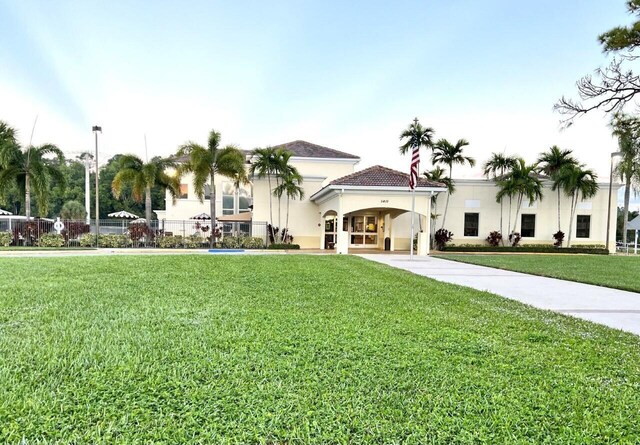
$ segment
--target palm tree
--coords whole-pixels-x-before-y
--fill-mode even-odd
[[[267,147],[265,148],[257,148],[253,150],[250,171],[249,169],[250,175],[261,179],[266,177],[269,185],[269,195],[270,225],[271,234],[272,238],[275,238],[273,223],[272,184],[271,179],[279,170],[277,149],[271,147]]]
[[[419,123],[416,117],[412,123],[400,134],[400,140],[406,140],[406,142],[400,146],[399,150],[402,155],[406,154],[408,151],[412,151],[415,148],[419,148],[423,147],[432,149],[433,143],[432,139],[434,135],[434,130],[429,127],[424,127]]]
[[[516,201],[517,207],[513,229],[510,233],[515,233],[522,204],[525,197],[532,203],[537,200],[542,200],[543,196],[542,191],[543,187],[542,183],[537,174],[535,165],[526,165],[524,159],[519,158],[511,169],[504,178],[498,181],[499,191],[496,197],[497,202],[507,196],[511,198],[516,196]]]
[[[468,146],[469,142],[464,139],[459,139],[455,145],[444,139],[439,139],[433,147],[433,151],[431,159],[434,165],[441,164],[446,164],[449,168],[449,177],[453,182],[452,170],[453,164],[459,164],[463,165],[467,164],[472,167],[475,165],[475,159],[463,155],[463,147]],[[443,216],[442,227],[440,228],[444,228],[448,208],[449,200],[451,193],[447,193],[447,197]]]
[[[50,184],[53,179],[64,187],[66,181],[58,166],[64,162],[64,155],[58,147],[52,144],[45,144],[38,146],[29,145],[26,149],[22,149],[16,140],[15,131],[4,122],[0,122],[0,193],[10,186],[15,185],[25,197],[25,215],[29,221],[31,217],[31,192],[35,193],[39,212],[42,216],[47,213],[49,204]],[[52,162],[51,156],[58,162]]]
[[[245,159],[243,154],[236,146],[230,145],[220,148],[221,134],[211,129],[208,139],[207,147],[191,142],[182,145],[177,152],[177,157],[186,159],[178,168],[179,174],[192,172],[194,191],[200,202],[204,201],[206,185],[208,181],[211,189],[210,198],[210,210],[213,228],[210,246],[214,246],[216,217],[216,198],[215,175],[221,175],[230,179],[245,174]]]
[[[432,181],[439,182],[445,185],[448,193],[453,193],[455,190],[455,185],[451,178],[445,176],[445,170],[439,166],[435,166],[432,170],[424,171],[423,176]],[[435,224],[439,215],[437,213],[437,201],[439,194],[434,194],[431,198],[431,207],[432,205],[431,220],[435,223],[431,225],[431,237],[433,238],[435,231]]]
[[[286,222],[285,229],[282,230],[281,234],[283,243],[285,241],[285,237],[289,229],[289,212],[290,200],[300,199],[301,201],[304,197],[304,189],[300,186],[303,180],[301,175],[296,170],[295,172],[282,176],[280,184],[274,189],[274,195],[280,199],[285,193],[287,197],[286,216]]]
[[[558,232],[561,232],[561,196],[560,173],[566,167],[579,164],[576,158],[572,156],[572,150],[561,150],[558,146],[554,145],[545,152],[541,153],[537,159],[538,169],[553,181],[552,190],[557,191],[557,208]]]
[[[616,167],[615,173],[625,185],[622,240],[625,245],[627,241],[627,232],[630,196],[632,189],[636,194],[640,189],[640,119],[622,114],[616,114],[613,119],[611,125],[613,128],[613,135],[618,137],[619,150],[622,154],[622,158]]]
[[[277,148],[275,151],[275,163],[274,167],[275,172],[276,188],[278,188],[285,180],[298,177],[301,178],[296,167],[290,164],[290,160],[293,155],[292,152],[283,148]],[[278,197],[278,226],[281,227],[281,195],[273,195]]]
[[[142,202],[143,196],[145,203],[145,216],[148,227],[151,223],[152,213],[151,189],[157,186],[161,187],[169,191],[174,203],[179,195],[179,187],[180,183],[179,178],[168,174],[166,170],[176,166],[175,161],[158,157],[153,157],[150,162],[145,163],[137,156],[131,155],[122,155],[118,160],[118,172],[115,176],[111,185],[112,191],[116,199],[119,199],[123,186],[130,185],[132,189],[132,196],[136,202]]]
[[[503,154],[494,152],[488,160],[483,165],[483,173],[485,177],[490,178],[496,181],[500,178],[504,177],[506,171],[513,167],[517,161],[517,158],[510,156],[506,156]],[[500,234],[503,234],[503,199],[499,199],[500,207]],[[509,227],[510,225],[510,219],[509,221]],[[502,241],[504,245],[504,239]],[[511,207],[509,211],[511,212]]]
[[[571,240],[576,208],[579,199],[584,200],[593,197],[598,192],[597,176],[591,169],[584,169],[584,165],[570,165],[561,170],[559,177],[559,182],[566,194],[571,197],[571,218],[567,245],[571,248]]]

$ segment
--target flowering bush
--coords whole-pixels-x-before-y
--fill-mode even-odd
[[[0,246],[2,246],[6,247],[10,245],[13,239],[12,233],[10,232],[0,232]]]
[[[446,229],[442,228],[435,232],[434,239],[434,243],[437,250],[443,250],[447,243],[451,241],[453,237],[453,233]]]
[[[521,237],[520,233],[516,232],[514,232],[509,235],[509,243],[510,241],[512,247],[516,247],[519,246],[520,241],[522,237]]]
[[[491,246],[495,247],[499,246],[502,240],[502,236],[500,232],[496,231],[492,231],[486,239],[487,243]]]
[[[565,234],[561,231],[559,231],[553,234],[554,241],[555,239],[554,246],[558,247],[562,247],[563,242]]]

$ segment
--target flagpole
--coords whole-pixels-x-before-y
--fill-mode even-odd
[[[414,240],[415,212],[415,188],[413,188],[411,192],[412,192],[412,201],[411,222],[411,228],[410,249],[410,261],[414,260],[413,259],[414,249]]]
[[[411,224],[410,247],[410,261],[413,261],[414,249],[413,245],[415,230],[415,189],[418,184],[419,156],[419,151],[420,145],[417,141],[413,141],[412,153],[412,157],[410,166],[409,185],[412,197]],[[417,131],[418,129],[418,120],[416,116],[414,120],[413,129]]]

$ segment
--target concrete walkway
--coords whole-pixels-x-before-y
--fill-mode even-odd
[[[640,294],[597,286],[531,275],[475,265],[462,263],[431,257],[414,257],[414,261],[409,261],[409,255],[358,255],[364,258],[441,281],[486,291],[542,309],[551,310],[640,335]]]

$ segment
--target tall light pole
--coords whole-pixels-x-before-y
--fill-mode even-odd
[[[92,164],[93,154],[86,152],[81,154],[79,158],[84,161],[85,169],[85,198],[86,220],[86,224],[90,225],[90,172],[90,168]]]
[[[96,247],[98,247],[99,229],[99,174],[98,151],[98,132],[102,132],[101,126],[93,126],[92,130],[95,136],[95,164],[96,168],[95,179],[95,221],[96,243]]]
[[[623,155],[619,150],[618,152],[612,152],[610,160],[610,174],[609,189],[608,202],[607,217],[606,240],[606,249],[609,249],[610,234],[611,212],[612,191],[613,173],[613,161],[614,157]]]

